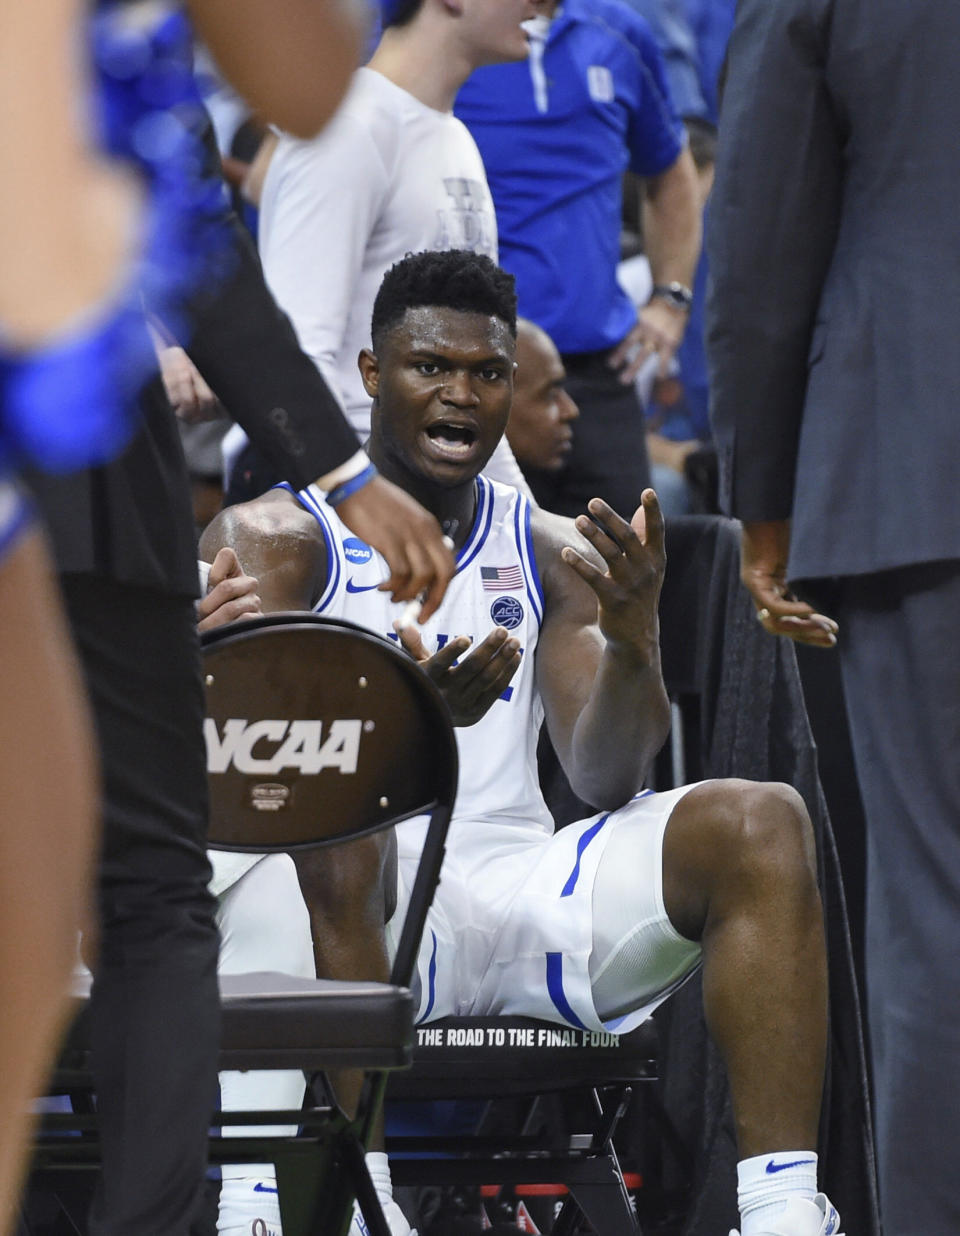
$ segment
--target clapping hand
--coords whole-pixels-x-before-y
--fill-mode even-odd
[[[459,636],[451,640],[434,655],[429,654],[416,627],[409,626],[398,630],[402,645],[440,689],[450,709],[454,726],[468,726],[477,723],[501,695],[519,668],[521,659],[520,643],[502,627],[497,627],[466,657],[471,641],[468,636]]]

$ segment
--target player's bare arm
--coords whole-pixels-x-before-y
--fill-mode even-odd
[[[204,532],[200,542],[200,558],[211,563],[222,546],[232,547],[245,574],[257,577],[263,613],[293,610],[310,610],[321,593],[326,575],[326,548],[317,522],[286,489],[275,489],[250,502],[229,507],[219,513]]]
[[[537,653],[536,670],[550,736],[575,793],[598,808],[617,808],[638,792],[669,727],[669,706],[660,668],[658,605],[665,563],[662,516],[654,491],[647,489],[630,523],[597,498],[590,502],[590,514],[573,521],[537,510],[532,525],[535,551],[544,586],[545,614]]]

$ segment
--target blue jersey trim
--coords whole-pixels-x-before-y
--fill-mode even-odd
[[[609,818],[609,812],[598,820],[580,836],[577,846],[577,854],[574,866],[560,894],[561,897],[566,897],[572,894],[579,879],[582,856],[588,846],[602,828]]]
[[[436,933],[431,929],[433,945],[428,971],[428,1000],[426,1008],[422,1016],[418,1019],[417,1024],[422,1024],[429,1016],[434,1006],[436,997],[436,963],[438,944]]]
[[[562,973],[563,957],[561,952],[546,953],[546,976],[548,993],[554,1005],[563,1018],[576,1027],[585,1030],[586,1026],[577,1016],[567,1000],[563,987],[563,977]]]
[[[538,622],[542,626],[545,605],[542,584],[536,562],[531,529],[531,505],[526,496],[519,494],[515,510],[515,533],[518,547],[525,569],[526,590]]]
[[[491,528],[494,506],[494,497],[493,488],[489,481],[481,475],[476,478],[477,508],[473,526],[467,539],[457,556],[456,565],[457,573],[465,570],[476,557],[486,540]]]
[[[321,529],[327,552],[327,575],[324,588],[319,600],[314,606],[314,611],[320,613],[329,606],[337,592],[341,576],[341,564],[337,544],[329,518],[322,505],[307,489],[298,492],[293,490],[289,484],[284,482],[275,487],[286,489],[294,495],[305,509],[315,517]]]

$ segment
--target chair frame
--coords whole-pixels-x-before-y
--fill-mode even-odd
[[[626,1035],[595,1036],[550,1022],[522,1016],[493,1015],[476,1017],[449,1017],[418,1028],[412,1069],[392,1073],[388,1081],[387,1100],[483,1099],[487,1107],[476,1131],[450,1135],[386,1134],[395,1185],[562,1185],[569,1192],[551,1230],[558,1236],[588,1231],[604,1236],[642,1236],[641,1222],[632,1204],[613,1140],[632,1100],[642,1103],[644,1129],[642,1197],[659,1217],[679,1209],[685,1192],[669,1193],[658,1186],[663,1155],[673,1156],[684,1179],[689,1179],[691,1156],[664,1110],[657,1088],[660,1047],[656,1025],[651,1019]],[[521,1103],[516,1132],[491,1131],[499,1106],[505,1099]],[[566,1095],[581,1100],[568,1128],[540,1111],[546,1102],[564,1106]],[[465,1030],[485,1045],[476,1047]],[[507,1041],[494,1047],[494,1038]]]
[[[300,1127],[297,1136],[249,1135],[225,1138],[218,1130],[209,1139],[209,1161],[214,1164],[274,1161],[285,1236],[346,1236],[355,1196],[372,1236],[391,1236],[363,1157],[383,1097],[388,1072],[411,1060],[413,1003],[409,991],[424,923],[436,887],[457,786],[458,754],[449,711],[438,689],[404,652],[392,643],[350,622],[298,612],[267,615],[204,633],[202,639],[209,702],[217,680],[218,653],[240,646],[252,653],[266,631],[315,641],[321,658],[331,645],[352,648],[367,666],[357,686],[366,689],[380,669],[405,687],[416,733],[411,750],[430,742],[429,760],[424,749],[414,785],[401,785],[399,808],[392,808],[384,795],[374,819],[360,826],[349,818],[340,831],[296,840],[279,835],[276,816],[265,812],[263,834],[236,845],[230,819],[223,818],[213,782],[209,848],[269,853],[323,846],[382,830],[414,816],[429,815],[426,839],[388,984],[300,980],[274,974],[220,977],[224,1028],[220,1069],[302,1068],[312,1076],[303,1110],[215,1113],[211,1120],[217,1127],[292,1124]],[[101,1154],[91,1093],[86,1009],[91,985],[80,981],[74,993],[77,1015],[54,1081],[54,1090],[81,1094],[74,1113],[42,1116],[33,1169],[39,1174],[99,1167]],[[332,1045],[301,1043],[290,1052],[271,1036],[271,1026],[284,1017],[288,1027],[312,1015],[322,1029],[324,1012],[336,1007],[348,1026],[351,1007],[368,1005],[373,999],[386,1010],[391,1021],[366,1049],[342,1038]],[[328,1070],[361,1066],[367,1070],[355,1118],[350,1119],[329,1095],[322,1097],[320,1080]],[[322,701],[315,712],[323,717]]]

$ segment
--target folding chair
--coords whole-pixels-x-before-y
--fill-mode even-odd
[[[450,1017],[418,1028],[412,1068],[390,1075],[387,1102],[413,1100],[483,1099],[486,1107],[475,1131],[453,1135],[389,1135],[386,1141],[396,1185],[505,1186],[552,1184],[565,1199],[551,1230],[558,1236],[584,1231],[603,1236],[640,1236],[641,1230],[612,1138],[633,1096],[641,1086],[659,1138],[673,1137],[650,1085],[657,1077],[657,1033],[649,1021],[627,1036],[575,1030],[529,1017]]]
[[[211,1163],[276,1162],[284,1236],[346,1236],[356,1195],[372,1236],[390,1236],[364,1162],[364,1149],[383,1096],[387,1071],[409,1063],[413,1039],[410,982],[425,918],[437,882],[457,781],[457,750],[447,707],[436,688],[409,658],[389,642],[349,623],[294,613],[271,615],[207,633],[203,639],[207,697],[206,731],[211,794],[210,846],[257,853],[296,850],[366,835],[414,816],[430,816],[425,843],[389,984],[303,980],[280,974],[233,975],[220,979],[224,1019],[220,1069],[303,1069],[307,1074],[357,1067],[369,1070],[353,1120],[327,1097],[321,1102],[310,1085],[304,1111],[214,1113],[211,1125],[249,1127],[281,1124],[300,1126],[297,1136],[211,1136]],[[95,1111],[44,1118],[34,1169],[41,1173],[99,1165]],[[89,992],[81,985],[76,994],[79,1015],[67,1043],[56,1082],[61,1089],[89,1088],[89,1039],[84,1011]]]

